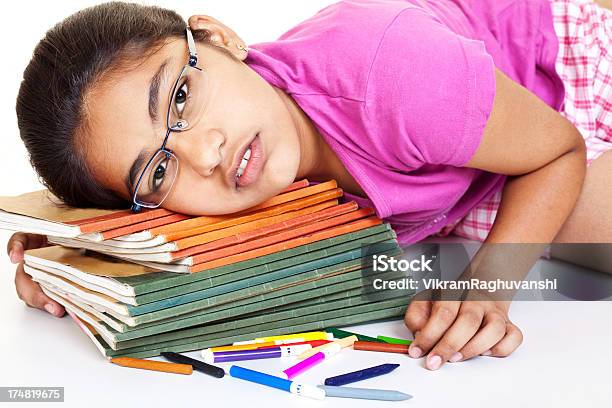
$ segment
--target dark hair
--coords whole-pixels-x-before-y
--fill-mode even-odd
[[[29,160],[44,185],[67,205],[78,207],[121,208],[129,207],[130,203],[114,192],[101,186],[95,179],[85,162],[82,145],[86,140],[76,142],[77,134],[80,139],[86,126],[86,114],[83,102],[87,91],[102,75],[129,59],[129,55],[143,55],[171,36],[183,37],[187,23],[176,12],[157,7],[118,2],[110,2],[82,10],[70,16],[50,29],[36,47],[25,71],[16,102],[16,109],[21,137],[29,153]],[[195,40],[206,41],[210,33],[205,30],[194,31]]]

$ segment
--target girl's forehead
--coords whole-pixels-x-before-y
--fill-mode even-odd
[[[181,55],[173,44],[164,47],[141,62],[125,69],[115,71],[102,78],[90,90],[85,99],[87,122],[86,130],[82,136],[87,139],[84,144],[86,160],[100,178],[100,182],[111,187],[115,191],[124,190],[121,181],[129,170],[131,163],[143,148],[152,148],[156,143],[160,144],[164,136],[163,126],[159,123],[153,123],[149,111],[149,105],[151,82],[163,65],[162,73],[159,77],[159,112],[166,109],[168,93],[182,66],[176,55]]]

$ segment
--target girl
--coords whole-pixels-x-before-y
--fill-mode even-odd
[[[606,52],[612,31],[612,14],[587,0],[352,0],[330,5],[274,41],[247,46],[233,30],[208,15],[194,15],[186,23],[173,11],[124,3],[110,3],[83,10],[53,27],[36,47],[18,95],[17,114],[21,134],[34,167],[48,188],[70,205],[112,208],[160,206],[186,214],[224,214],[248,208],[274,195],[296,179],[337,180],[349,199],[376,209],[378,216],[392,223],[401,244],[410,244],[431,235],[455,234],[489,243],[612,242],[612,199],[606,178],[612,169],[612,133],[610,56]],[[507,356],[522,343],[522,333],[508,318],[508,301],[412,301],[404,321],[416,337],[410,348],[411,357],[425,356],[428,369],[480,355]],[[20,263],[16,276],[17,291],[24,302],[59,316],[64,312],[26,276]],[[43,237],[16,233],[8,244],[12,262],[21,262],[24,249],[44,245]]]

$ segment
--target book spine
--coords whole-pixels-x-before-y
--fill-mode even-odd
[[[196,273],[181,275],[174,273],[159,272],[154,276],[149,274],[126,278],[115,278],[121,282],[131,287],[136,295],[144,294],[193,282],[205,280],[210,276],[219,276],[258,266],[264,267],[269,264],[278,261],[291,262],[291,259],[316,251],[353,241],[383,233],[393,233],[390,225],[385,223],[340,235],[272,253],[267,255],[209,269],[204,273]]]
[[[244,252],[235,255],[215,251],[212,253],[206,253],[202,255],[195,255],[191,258],[193,263],[189,268],[189,272],[197,272],[253,258],[270,254],[274,252],[285,250],[317,241],[352,232],[383,223],[378,217],[373,216],[345,224],[326,229],[322,231],[317,231],[318,228],[313,228],[309,226],[301,228],[299,232],[280,234],[282,236],[276,238],[277,243],[272,243],[269,238],[250,245],[258,247],[250,250],[244,247]],[[302,235],[291,239],[291,235]],[[361,216],[363,212],[356,215]],[[341,217],[345,219],[348,217]]]
[[[377,234],[353,241],[350,241],[327,248],[316,250],[303,254],[298,254],[292,257],[266,263],[249,268],[231,271],[223,270],[210,270],[206,273],[208,279],[200,280],[182,285],[160,290],[142,295],[136,296],[136,303],[140,305],[193,292],[220,285],[249,278],[267,273],[292,267],[296,265],[314,264],[317,261],[326,263],[318,266],[324,266],[334,263],[330,261],[324,261],[324,258],[360,249],[362,246],[388,240],[393,238],[391,232],[388,231],[383,233]]]
[[[329,210],[339,207],[336,200],[328,200],[321,203],[315,204],[311,206],[269,217],[256,220],[200,235],[175,241],[178,250],[190,248],[187,252],[198,253],[204,252],[236,244],[252,239],[290,228],[295,225],[308,222],[307,220],[316,218],[318,214],[325,210]]]
[[[152,209],[154,210],[143,211],[139,213],[134,213],[129,210],[92,218],[84,220],[80,220],[76,222],[83,234],[88,233],[99,232],[120,227],[137,223],[165,216],[173,214],[171,211],[163,209]]]
[[[407,307],[403,305],[384,309],[351,313],[326,319],[320,316],[314,320],[291,326],[282,324],[278,327],[266,329],[257,328],[241,331],[221,332],[211,336],[192,338],[169,344],[154,344],[114,351],[109,346],[106,350],[107,356],[129,356],[142,358],[158,356],[161,351],[170,350],[177,352],[182,352],[223,345],[250,338],[270,336],[288,333],[321,330],[327,327],[344,326],[403,316]],[[405,299],[406,305],[409,300]]]
[[[170,215],[126,226],[105,231],[101,233],[103,239],[106,240],[138,232],[144,231],[148,229],[177,222],[191,218],[190,216],[181,214],[173,214]]]

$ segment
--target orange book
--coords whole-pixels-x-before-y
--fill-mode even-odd
[[[92,229],[102,226],[105,228],[109,225],[130,225],[141,222],[171,215],[180,215],[178,213],[162,208],[149,209],[145,208],[137,214],[129,210],[114,211],[110,213],[80,220],[68,221],[69,224],[81,226],[81,229]],[[306,179],[293,183],[284,189],[282,193],[289,192],[308,186],[308,181]],[[192,218],[192,216],[180,214],[182,217]],[[168,222],[177,222],[172,220],[168,218]],[[227,217],[232,215],[225,215],[221,217]],[[96,232],[102,230],[96,229]]]
[[[205,216],[197,217],[171,224],[151,229],[150,232],[152,236],[164,235],[167,242],[204,232],[206,229],[202,230],[198,228],[204,227],[227,220],[230,223],[223,226],[235,225],[232,220],[244,215],[257,211],[310,196],[330,190],[337,190],[341,192],[337,187],[335,179],[327,182],[312,186],[295,190],[273,197],[258,205],[234,214],[223,216]]]
[[[207,242],[205,234],[214,231],[224,231],[231,227],[240,228],[244,231],[256,228],[274,223],[276,219],[284,214],[325,202],[339,198],[342,194],[342,189],[336,189],[323,192],[286,203],[273,206],[256,212],[191,229],[163,235],[165,242],[183,242],[181,249],[201,243]]]
[[[202,244],[182,247],[179,246],[184,240],[175,242],[180,249],[173,252],[173,256],[185,257],[238,243],[242,243],[252,239],[278,233],[282,231],[319,221],[353,211],[357,210],[358,206],[355,202],[351,202],[340,205],[334,199],[333,201],[324,203],[289,213],[274,217],[274,223],[269,223],[267,219],[256,221],[254,226],[249,228],[243,228],[247,224],[243,224],[230,228],[195,237]],[[196,241],[190,237],[188,240]]]
[[[67,206],[47,190],[40,190],[15,196],[0,196],[0,228],[15,230],[40,234],[70,237],[75,237],[83,234],[94,233],[157,218],[171,214],[169,210],[161,209],[144,210],[140,213],[133,213],[129,210],[110,210],[90,208],[75,208]]]
[[[195,217],[174,212],[163,208],[145,209],[138,213],[134,213],[128,209],[113,210],[92,208],[74,208],[66,205],[49,191],[44,189],[15,196],[0,196],[0,228],[53,236],[74,238],[86,234],[96,234],[95,240],[111,239],[127,234],[144,231],[148,228],[158,227],[166,223],[175,223]],[[308,189],[309,182],[305,179],[294,182],[283,190],[281,194],[271,200],[268,206],[278,204],[280,195],[289,199],[294,194],[300,194],[300,190]],[[235,217],[236,213],[210,219],[216,222],[223,219]],[[104,236],[100,233],[104,231],[115,230],[126,228],[122,230],[110,232]],[[253,211],[263,207],[258,206],[246,211]]]
[[[276,233],[235,246],[218,250],[196,254],[192,256],[192,263],[195,264],[205,262],[219,258],[261,247],[270,245],[308,234],[358,219],[366,217],[374,213],[374,210],[370,208],[362,208],[353,211],[316,222]],[[171,253],[173,259],[180,259],[187,256],[181,251]]]
[[[188,267],[189,272],[195,273],[222,266],[266,255],[288,249],[294,248],[299,246],[353,232],[383,223],[378,217],[374,216],[369,217],[316,232],[266,246],[243,252],[219,258],[213,260],[196,263]]]
[[[115,228],[121,226],[133,224],[173,214],[172,211],[161,208],[154,209],[145,209],[138,213],[135,213],[130,210],[115,211],[109,214],[67,222],[69,224],[78,225],[83,233],[97,232]]]
[[[279,228],[288,228],[291,222],[303,218],[302,216],[311,215],[325,209],[338,205],[338,200],[329,200],[322,203],[273,216],[244,223],[179,240],[173,242],[179,251],[184,249],[195,250],[194,248],[202,248],[205,246],[220,244],[220,241],[228,242],[240,240],[246,240],[247,235],[252,237],[265,235],[279,230]],[[204,250],[199,250],[196,252],[201,252]]]
[[[287,187],[278,194],[282,194],[309,186],[309,182],[307,179],[303,179],[293,183]]]
[[[115,238],[150,229],[159,226],[181,221],[192,217],[191,216],[175,213],[170,215],[153,219],[151,220],[138,223],[104,231],[100,233],[104,240]]]

